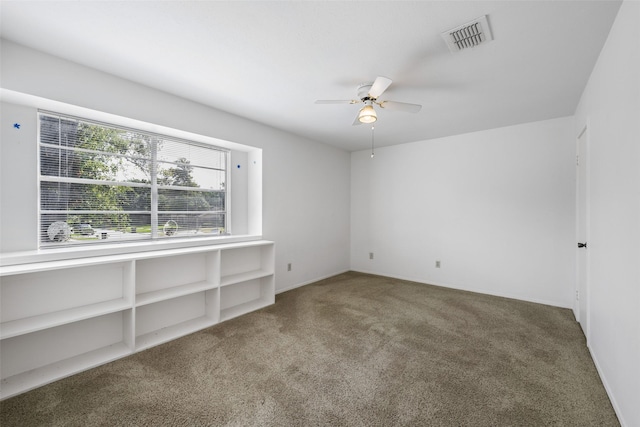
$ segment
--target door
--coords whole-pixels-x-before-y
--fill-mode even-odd
[[[587,130],[586,126],[578,138],[577,145],[577,235],[577,289],[576,296],[578,320],[588,340],[589,299],[588,272],[588,244],[587,240],[588,228],[588,205],[587,201],[588,193],[588,177],[587,173],[588,161],[588,140]]]

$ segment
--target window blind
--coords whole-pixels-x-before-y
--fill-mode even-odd
[[[40,246],[63,246],[73,244],[156,239],[175,237],[195,237],[226,233],[229,228],[227,222],[228,150],[209,145],[49,112],[39,112],[40,204]]]

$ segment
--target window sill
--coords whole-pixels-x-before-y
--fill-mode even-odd
[[[236,235],[234,236],[224,236],[183,239],[180,238],[128,243],[104,244],[93,246],[88,245],[60,248],[49,248],[30,251],[0,253],[0,266],[7,266],[40,262],[56,261],[78,259],[101,256],[116,255],[171,249],[177,249],[261,240],[263,236],[257,235]]]

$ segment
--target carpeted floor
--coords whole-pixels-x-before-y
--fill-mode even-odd
[[[17,426],[345,426],[615,426],[619,424],[586,347],[584,337],[570,310],[357,273],[347,273],[278,295],[273,306],[0,402],[0,424],[4,427]]]

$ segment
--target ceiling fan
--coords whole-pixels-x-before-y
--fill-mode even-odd
[[[419,112],[422,106],[417,104],[413,104],[393,101],[379,101],[378,99],[391,84],[392,80],[386,77],[378,76],[374,82],[362,83],[357,88],[358,99],[346,100],[318,100],[314,102],[317,104],[354,104],[363,103],[365,104],[359,111],[352,125],[367,124],[375,122],[378,118],[374,108],[374,104],[384,109],[415,113]]]

